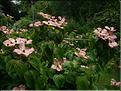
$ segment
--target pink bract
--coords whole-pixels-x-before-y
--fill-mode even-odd
[[[29,27],[33,27],[35,25],[33,24],[29,24]]]
[[[0,29],[1,30],[3,31],[7,29],[7,27],[5,26],[1,26]]]
[[[117,42],[113,41],[114,42],[109,42],[108,45],[112,48],[117,47],[118,46]]]
[[[23,55],[27,56],[26,57],[33,53],[34,52],[34,48],[29,48],[25,49],[25,52],[23,52]]]
[[[23,51],[24,49],[25,51],[25,43],[20,43],[19,45],[19,49]]]
[[[17,38],[16,40],[16,44],[25,43],[27,42],[27,39],[21,38]]]
[[[87,48],[79,49],[81,48],[75,48],[79,51],[74,53],[76,54],[75,55],[78,57],[81,57],[85,59],[89,59],[89,56],[86,55],[86,52]]]
[[[13,38],[9,38],[9,39],[4,41],[3,43],[5,46],[12,47],[10,46],[15,46],[15,44],[16,44],[14,39]]]
[[[32,53],[34,52],[34,48],[26,48],[25,50],[19,49],[14,49],[14,51],[13,52],[17,53],[19,55],[23,55],[27,57]]]
[[[27,40],[26,44],[32,44],[32,40],[30,39],[31,40]]]

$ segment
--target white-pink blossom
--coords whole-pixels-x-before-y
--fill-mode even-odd
[[[29,27],[33,27],[35,25],[33,24],[29,24]]]
[[[79,57],[86,59],[89,59],[89,55],[88,57],[86,53],[87,48],[79,49],[81,48],[76,48],[78,52],[75,52],[75,54],[78,58]]]
[[[9,38],[9,39],[4,41],[3,44],[8,47],[15,46],[15,44],[16,44],[14,39],[13,38]]]
[[[58,28],[63,29],[64,27],[67,23],[65,17],[58,16],[57,18],[54,16],[52,16],[48,14],[45,14],[42,12],[37,13],[47,19],[47,21],[42,21],[43,24],[51,26]]]
[[[16,38],[16,44],[25,43],[27,42],[27,39],[21,38]]]
[[[113,48],[118,46],[117,42],[113,41],[112,43],[112,41],[108,43],[109,47]]]
[[[12,29],[10,29],[5,26],[1,26],[0,29],[4,34],[11,34],[11,33],[15,31]]]
[[[32,40],[30,40],[32,39],[28,40],[24,38],[16,38],[16,44],[24,43],[25,44],[32,44]]]
[[[17,53],[19,55],[23,55],[27,57],[34,52],[34,48],[25,48],[27,49],[22,50],[24,49],[14,49],[13,53],[14,52]]]
[[[105,40],[106,41],[107,39],[109,47],[113,48],[118,46],[118,45],[115,41],[115,39],[118,37],[112,33],[117,30],[113,29],[115,28],[113,27],[104,26],[106,27],[104,29],[100,28],[95,29],[94,32],[97,36],[103,40]]]
[[[32,40],[30,39],[26,41],[26,44],[32,44]]]
[[[63,70],[62,65],[69,60],[65,59],[67,58],[63,58],[63,60],[60,60],[56,58],[54,58],[54,62],[51,67],[53,69],[57,70],[58,71],[62,71]]]
[[[38,12],[38,15],[40,15],[47,19],[50,19],[51,17],[51,15],[43,13],[44,12]]]
[[[121,82],[117,82],[115,79],[111,79],[111,81],[110,81],[112,86],[115,86],[120,87],[121,86]]]

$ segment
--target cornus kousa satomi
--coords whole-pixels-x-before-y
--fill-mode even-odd
[[[34,52],[34,48],[27,48],[25,47],[25,43],[24,42],[20,42],[19,47],[18,49],[14,49],[13,53],[14,52],[17,53],[19,55],[23,55],[27,57]]]
[[[79,57],[86,59],[89,59],[89,55],[88,57],[86,53],[87,48],[82,49],[78,48],[75,49],[79,52],[75,52],[75,54],[78,58]]]
[[[48,19],[50,19],[52,16],[48,14],[46,14],[42,12],[38,12],[38,15],[40,15],[45,18]]]
[[[118,37],[112,33],[116,31],[114,28],[115,27],[111,27],[105,26],[105,28],[104,29],[100,28],[95,29],[94,32],[97,36],[103,40],[107,41],[106,40],[108,41],[108,46],[112,48],[119,46],[118,45],[116,41],[115,43],[115,39]]]
[[[69,61],[65,58],[62,59],[64,60],[59,60],[56,58],[54,58],[54,62],[51,67],[51,68],[56,70],[57,71],[62,71],[63,69],[62,70],[62,65],[67,61]]]
[[[8,47],[15,46],[16,43],[14,39],[13,38],[9,38],[9,39],[4,41],[3,44]]]
[[[23,38],[19,38],[13,39],[14,38],[9,38],[9,39],[4,41],[3,44],[8,47],[13,46],[15,46],[17,44],[22,44],[20,43],[28,44],[32,44],[32,40],[28,40]]]
[[[12,91],[21,90],[25,90],[26,89],[25,85],[21,84],[19,86],[13,87]]]
[[[121,82],[117,82],[115,79],[111,79],[111,85],[114,86],[121,86]]]
[[[39,21],[29,24],[29,27],[39,27],[43,25],[44,24],[40,21]]]
[[[64,27],[67,23],[66,21],[65,23],[65,18],[63,17],[60,18],[60,16],[58,17],[56,18],[58,19],[54,18],[49,19],[51,20],[46,21],[42,21],[43,24],[51,26],[58,28],[63,29]],[[60,21],[60,19],[61,19],[61,20]]]
[[[14,49],[13,53],[14,52],[17,53],[19,55],[23,55],[27,57],[28,56],[32,53],[34,52],[34,48],[26,48],[25,45],[28,44],[32,44],[32,40],[28,40],[23,38],[19,38],[13,39],[14,38],[9,38],[9,39],[3,42],[4,45],[8,47],[15,46],[17,44],[19,48],[18,49]]]
[[[0,31],[1,31],[5,34],[10,34],[14,32],[18,34],[22,34],[22,33],[27,31],[27,29],[20,29],[17,31],[14,30],[9,28],[6,26],[0,26]]]
[[[68,23],[64,21],[66,21],[65,18],[66,17],[57,16],[59,17],[48,15],[50,14],[45,14],[42,12],[38,12],[38,14],[42,16],[46,19],[48,20],[46,21],[42,21],[43,24],[51,26],[62,29],[64,28],[64,26]]]
[[[31,39],[29,40],[22,38],[16,38],[16,44],[22,44],[20,43],[28,44],[32,44],[32,40]]]
[[[11,33],[15,31],[12,29],[10,29],[5,26],[1,26],[0,29],[4,34],[11,34]]]

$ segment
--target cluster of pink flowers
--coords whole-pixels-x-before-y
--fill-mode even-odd
[[[20,85],[13,88],[12,91],[21,90],[25,90],[26,89],[25,85],[21,84]]]
[[[29,27],[39,27],[43,25],[44,24],[40,21],[39,21],[29,24]]]
[[[114,28],[115,27],[111,27],[105,26],[105,28],[104,29],[100,28],[98,28],[95,30],[94,31],[95,34],[100,38],[104,40],[108,40],[108,43],[109,47],[113,48],[118,46],[117,42],[115,42],[115,39],[118,37],[112,33],[116,31]]]
[[[57,17],[57,18],[54,16],[52,16],[48,14],[45,14],[42,12],[37,13],[42,16],[46,19],[48,20],[46,21],[41,21],[43,22],[39,21],[29,24],[29,27],[39,27],[43,25],[53,26],[54,27],[62,29],[64,28],[63,25],[64,27],[67,23],[66,21],[65,23],[65,18],[60,16]]]
[[[121,86],[121,82],[117,82],[115,79],[111,79],[111,85],[114,86]]]
[[[27,31],[26,29],[21,29],[17,31],[16,31],[12,29],[10,29],[6,26],[0,26],[0,31],[1,31],[5,34],[10,34],[14,32],[17,32],[15,33],[20,34]]]
[[[38,15],[40,15],[46,19],[51,19],[52,16],[48,14],[46,14],[42,12],[38,12]]]
[[[79,57],[86,59],[89,59],[89,55],[88,57],[86,53],[87,48],[82,49],[78,48],[76,48],[78,52],[75,52],[75,54],[78,58]]]
[[[34,48],[26,48],[25,45],[28,44],[32,44],[32,40],[28,40],[23,38],[19,38],[13,39],[14,38],[9,38],[9,39],[4,41],[3,44],[8,47],[11,47],[16,45],[17,44],[19,48],[15,49],[14,50],[13,52],[17,53],[19,55],[23,55],[27,57],[28,56],[32,53],[34,52]]]
[[[0,29],[4,34],[11,34],[11,33],[15,31],[12,29],[10,29],[5,26],[1,26]]]
[[[57,18],[54,16],[53,16],[47,21],[42,21],[43,24],[51,26],[58,28],[63,29],[64,27],[67,23],[66,21],[65,23],[65,18],[60,16],[57,17]]]
[[[63,58],[63,60],[60,60],[56,58],[54,58],[54,62],[51,67],[53,69],[57,70],[58,71],[62,71],[63,70],[62,67],[63,64],[68,61],[66,58]]]

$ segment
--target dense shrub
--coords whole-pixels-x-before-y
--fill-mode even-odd
[[[19,89],[25,90],[23,89],[36,90],[76,90],[105,90],[103,89],[112,90],[119,90],[121,85],[120,78],[120,67],[119,63],[120,63],[119,49],[120,45],[119,40],[120,40],[119,29],[119,22],[117,18],[119,18],[119,11],[116,11],[116,8],[113,8],[112,5],[116,6],[118,5],[117,1],[113,4],[113,0],[108,4],[106,0],[101,1],[103,2],[94,0],[90,1],[86,1],[80,0],[75,2],[70,0],[71,1],[39,1],[35,2],[28,13],[28,15],[13,23],[12,19],[4,15],[0,16],[1,21],[0,24],[0,78],[1,76],[0,83],[0,89],[12,89],[14,90]],[[47,12],[53,15],[46,14],[45,15],[46,11]],[[67,9],[68,12],[65,12],[64,9]],[[111,42],[112,46],[109,45],[109,42]],[[97,10],[94,8],[97,7]],[[43,13],[39,11],[45,12]],[[107,3],[104,5],[102,4]],[[104,9],[103,11],[102,6]]]

